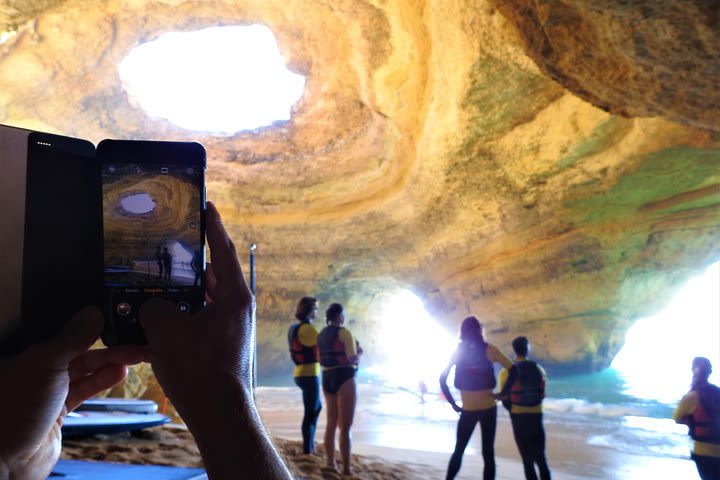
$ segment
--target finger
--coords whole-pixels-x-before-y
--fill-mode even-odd
[[[175,305],[168,301],[160,298],[151,298],[142,305],[139,311],[139,320],[145,332],[148,343],[151,347],[163,341],[166,336],[186,325],[189,315],[178,312]]]
[[[78,355],[88,350],[93,343],[99,338],[103,325],[103,316],[96,307],[86,307],[75,314],[63,329],[57,337],[35,350],[45,355],[46,364],[52,368],[66,368],[70,361]]]
[[[133,365],[148,360],[148,350],[146,346],[136,345],[125,345],[108,348],[91,350],[81,354],[71,361],[68,370],[71,383],[72,382],[84,376],[90,375],[107,366],[113,364]]]
[[[111,387],[115,386],[123,380],[127,374],[127,369],[125,365],[119,364],[111,364],[103,367],[90,375],[82,377],[70,383],[68,395],[66,399],[66,406],[68,411],[72,411],[84,401]]]
[[[246,284],[243,272],[238,259],[235,246],[224,227],[218,211],[212,202],[207,202],[207,206],[206,231],[212,262],[214,266],[214,274],[219,284],[228,283],[232,284],[231,289],[236,285],[242,286]]]

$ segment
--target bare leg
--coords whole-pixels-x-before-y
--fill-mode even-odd
[[[325,399],[327,418],[327,423],[324,438],[324,445],[326,453],[326,463],[328,467],[335,469],[337,468],[335,457],[335,431],[337,427],[338,417],[337,395],[325,393]]]
[[[343,467],[343,474],[348,475],[352,473],[351,462],[351,428],[353,421],[357,397],[357,386],[356,379],[353,377],[345,382],[340,388],[337,395],[338,405],[338,412],[340,433],[339,444]]]

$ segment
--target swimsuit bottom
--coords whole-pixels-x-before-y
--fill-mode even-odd
[[[344,383],[355,376],[357,369],[351,366],[340,367],[322,371],[322,384],[324,392],[330,394],[336,394]]]

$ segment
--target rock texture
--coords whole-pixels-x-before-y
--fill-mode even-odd
[[[308,295],[345,304],[371,360],[381,342],[379,308],[391,293],[405,287],[418,294],[435,318],[453,332],[463,317],[472,313],[483,319],[494,342],[506,346],[515,335],[529,335],[536,355],[550,365],[591,370],[609,365],[633,319],[659,310],[683,281],[720,256],[720,79],[718,1],[469,0],[447,1],[284,0],[20,2],[1,0],[0,13],[0,44],[0,122],[88,138],[143,138],[201,141],[208,151],[208,196],[218,204],[241,253],[252,241],[258,244],[259,365],[262,372],[288,372],[285,333],[298,297]],[[291,69],[307,76],[305,92],[289,122],[230,136],[184,131],[162,119],[147,117],[121,86],[116,66],[133,47],[168,31],[191,31],[210,26],[264,23],[273,30]],[[413,318],[393,318],[406,324],[411,335]]]

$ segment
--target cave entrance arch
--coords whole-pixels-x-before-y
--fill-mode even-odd
[[[702,356],[709,358],[713,365],[712,383],[720,383],[720,261],[708,267],[703,274],[691,280],[681,289],[664,310],[651,317],[639,319],[628,331],[625,344],[610,366],[620,372],[627,384],[628,393],[634,397],[658,400],[664,403],[674,403],[688,390],[691,378],[690,368],[693,357]]]
[[[161,35],[156,39],[134,47],[118,66],[121,79],[132,103],[140,106],[149,116],[163,118],[187,130],[212,132],[223,136],[246,130],[252,130],[290,119],[293,105],[302,97],[306,78],[287,69],[285,60],[279,50],[276,39],[268,27],[258,24],[247,26],[233,26],[213,27],[191,32],[172,32]]]
[[[373,299],[370,309],[374,318],[377,353],[381,360],[373,366],[372,372],[389,384],[416,391],[421,381],[435,391],[439,376],[457,345],[457,336],[441,325],[425,310],[422,300],[410,290],[405,288],[398,288],[389,292],[380,294]]]

